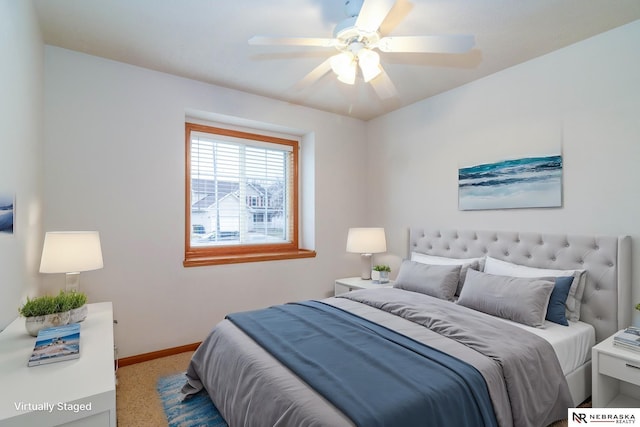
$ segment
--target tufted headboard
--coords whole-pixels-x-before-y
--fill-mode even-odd
[[[583,300],[580,320],[593,325],[596,331],[596,341],[599,342],[621,329],[631,324],[632,303],[631,298],[631,240],[629,236],[616,237],[606,236],[583,236],[526,232],[485,231],[477,230],[438,230],[415,227],[409,230],[409,253],[416,252],[453,258],[468,258],[488,256],[518,264],[534,267],[558,269],[583,269],[587,271],[586,285]]]

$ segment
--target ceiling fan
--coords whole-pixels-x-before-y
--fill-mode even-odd
[[[413,6],[408,0],[346,0],[344,9],[347,17],[336,25],[332,38],[254,36],[248,40],[250,45],[269,45],[306,46],[336,49],[340,52],[330,57],[305,76],[296,86],[301,88],[314,83],[332,69],[339,80],[348,84],[354,84],[359,70],[364,81],[371,83],[378,96],[382,99],[391,98],[397,94],[396,88],[380,64],[380,57],[376,50],[387,53],[463,53],[469,51],[475,44],[474,35],[434,35],[412,36],[388,36],[387,34],[409,13]]]

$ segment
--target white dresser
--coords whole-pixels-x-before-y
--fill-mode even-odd
[[[27,334],[24,324],[25,319],[19,317],[0,333],[0,427],[27,426],[91,426],[116,427],[116,396],[114,362],[113,312],[111,302],[88,304],[88,314],[86,320],[81,323],[80,342],[80,358],[32,367],[26,365],[35,343],[35,338]]]

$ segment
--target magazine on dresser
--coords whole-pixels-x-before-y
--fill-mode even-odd
[[[40,330],[36,339],[33,351],[28,362],[28,366],[34,366],[75,359],[80,357],[80,323],[75,323],[61,326],[48,328]]]

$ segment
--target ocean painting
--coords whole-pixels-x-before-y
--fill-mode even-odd
[[[467,210],[525,208],[548,207],[560,207],[562,203],[562,155],[553,155],[551,156],[522,158],[472,166],[459,169],[459,210]]]
[[[14,199],[12,195],[8,195],[0,193],[0,233],[13,234],[14,216]]]

